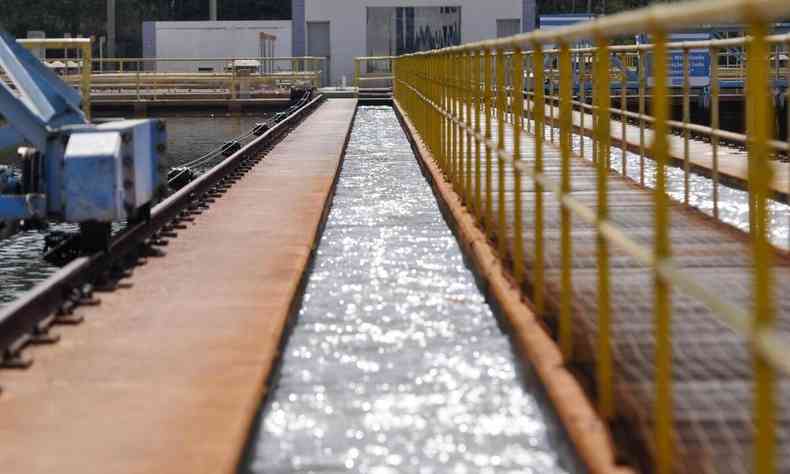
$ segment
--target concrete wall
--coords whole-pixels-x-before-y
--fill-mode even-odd
[[[330,21],[331,42],[331,82],[335,85],[340,83],[342,76],[346,76],[349,84],[353,81],[354,71],[354,58],[366,55],[367,7],[438,7],[461,6],[461,43],[469,42],[497,37],[497,19],[523,19],[523,0],[305,0],[305,18],[306,22]]]
[[[260,32],[276,36],[275,57],[288,57],[292,55],[292,21],[284,21],[201,21],[151,22],[143,27],[143,49],[146,57],[167,58],[253,58],[260,56]],[[156,70],[162,72],[196,72],[199,67],[212,67],[218,72],[222,70],[223,64],[219,62],[195,61],[176,63],[158,62]]]
[[[306,56],[306,36],[305,13],[305,0],[292,0],[292,32],[293,56]]]

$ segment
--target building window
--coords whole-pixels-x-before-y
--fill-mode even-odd
[[[461,40],[461,7],[367,7],[367,55],[372,56],[385,56],[405,54],[460,44]]]

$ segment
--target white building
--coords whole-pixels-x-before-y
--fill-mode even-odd
[[[187,58],[191,59],[230,58],[290,57],[292,53],[292,21],[160,21],[143,23],[143,57],[148,58]],[[190,61],[178,62],[158,61],[155,66],[149,63],[148,69],[163,72],[186,72],[209,71],[221,72],[226,65],[224,61]]]
[[[293,54],[328,57],[328,69],[325,74],[331,84],[338,85],[344,76],[350,84],[354,75],[354,57],[365,56],[394,55],[448,45],[512,35],[532,28],[533,21],[527,11],[534,11],[534,0],[293,0]]]

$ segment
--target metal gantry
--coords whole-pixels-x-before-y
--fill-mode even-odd
[[[129,120],[113,122],[96,126],[90,123],[88,116],[89,105],[76,90],[64,82],[21,44],[5,32],[0,31],[0,68],[9,81],[0,82],[0,109],[6,124],[0,130],[0,150],[18,147],[23,166],[21,188],[12,194],[7,186],[0,197],[0,220],[58,220],[80,223],[86,236],[98,228],[99,245],[107,245],[110,233],[110,223],[117,221],[146,219],[161,183],[159,159],[166,146],[164,123],[156,120]],[[90,40],[76,39],[72,40],[40,40],[34,45],[55,48],[80,47],[83,51],[83,69],[90,78]],[[83,81],[83,92],[87,91],[86,98],[90,96],[90,82]]]

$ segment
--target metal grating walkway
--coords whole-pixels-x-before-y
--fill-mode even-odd
[[[676,470],[689,473],[746,473],[750,471],[752,438],[752,361],[746,342],[716,319],[710,309],[676,289],[672,295],[673,315],[673,382],[675,409]],[[612,327],[615,391],[618,413],[645,447],[652,450],[654,349],[653,324],[653,276],[651,270],[610,244]],[[672,247],[677,268],[734,304],[751,307],[751,248],[746,234],[686,206],[675,204],[671,207]],[[597,289],[596,232],[593,226],[574,218],[572,235],[573,253],[573,302],[575,351],[580,364],[593,372],[597,334]],[[613,175],[609,181],[609,218],[630,236],[645,245],[653,245],[653,210],[651,191],[624,177]],[[544,198],[545,246],[545,291],[549,316],[558,308],[560,289],[560,208],[554,197],[546,193]],[[571,171],[573,196],[595,211],[596,207],[596,173],[593,163],[574,157]],[[776,266],[778,330],[790,336],[790,258],[785,254],[778,256]],[[790,472],[790,387],[790,379],[781,382],[782,401],[778,411],[780,472]],[[532,181],[524,174],[522,180],[527,272],[534,264],[535,234],[534,228],[535,193]],[[549,142],[544,147],[544,174],[557,184],[560,179],[560,150]],[[505,165],[505,185],[511,197],[506,202],[507,215],[512,216],[513,167]],[[522,141],[522,160],[533,161],[534,137],[525,135]],[[493,208],[496,213],[497,165],[493,163]],[[506,131],[507,149],[512,152],[512,129]],[[512,241],[513,227],[508,229],[508,240]],[[496,122],[492,120],[493,136],[497,133]]]

